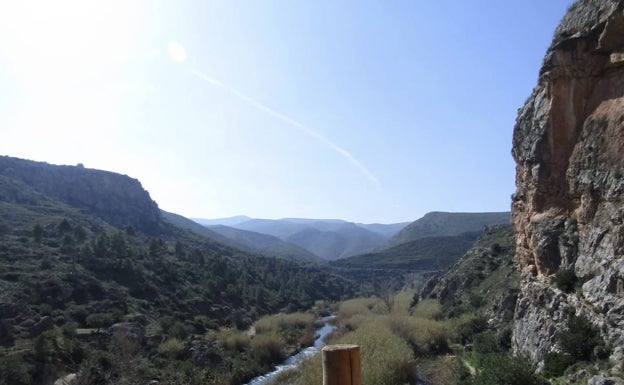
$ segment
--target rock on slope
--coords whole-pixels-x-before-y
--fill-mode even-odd
[[[517,234],[516,249],[519,267],[522,273],[521,291],[516,308],[514,335],[514,348],[538,361],[554,347],[556,331],[565,327],[565,312],[571,310],[586,317],[599,328],[605,341],[616,348],[612,358],[619,354],[624,343],[624,10],[624,1],[600,0],[582,0],[572,5],[557,29],[542,66],[537,87],[519,112],[514,132],[512,152],[517,164],[516,189],[513,199],[513,220]],[[583,286],[575,293],[566,293],[558,289],[552,279],[563,269],[573,269]]]

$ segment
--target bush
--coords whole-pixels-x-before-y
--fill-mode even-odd
[[[474,350],[478,353],[488,354],[493,353],[501,353],[501,350],[497,343],[495,333],[492,331],[486,331],[481,333],[474,335],[473,339],[474,343]]]
[[[184,349],[184,345],[181,341],[176,338],[170,338],[165,341],[158,346],[157,350],[160,354],[165,355],[171,359],[174,359],[180,356]]]
[[[279,362],[285,358],[282,348],[283,349],[284,344],[280,335],[274,332],[255,335],[251,342],[251,350],[252,354],[261,365],[266,366]]]
[[[568,269],[564,269],[557,272],[554,278],[556,286],[561,290],[567,293],[569,293],[573,291],[577,282],[578,282],[578,278],[575,273],[573,268]]]
[[[598,331],[585,317],[572,314],[568,317],[567,330],[562,331],[557,334],[557,339],[561,347],[563,352],[569,354],[574,361],[578,361],[583,360],[588,361],[593,358],[594,351],[599,347],[604,347],[604,344],[600,336]]]
[[[416,306],[414,312],[414,316],[418,318],[433,320],[441,320],[443,317],[442,307],[438,301],[433,299],[427,299],[419,302]]]
[[[86,324],[90,327],[100,329],[109,326],[118,321],[118,317],[114,314],[110,312],[104,313],[93,313],[86,317]]]
[[[549,352],[544,358],[544,366],[543,373],[546,377],[550,378],[554,377],[558,377],[562,375],[568,367],[574,363],[574,361],[570,355],[565,353],[557,352]]]
[[[249,345],[250,341],[249,336],[244,332],[233,330],[224,330],[219,333],[218,338],[222,347],[227,350],[232,351],[237,351],[241,352],[247,349]]]
[[[192,331],[192,327],[189,326],[179,321],[177,321],[168,329],[168,334],[175,338],[182,339],[186,338]]]
[[[485,317],[475,317],[470,319],[466,322],[461,324],[458,329],[459,338],[459,342],[462,344],[472,343],[474,335],[482,332],[486,330],[488,326]]]
[[[410,345],[416,355],[423,356],[437,355],[446,353],[450,351],[448,340],[449,338],[449,329],[446,322],[430,320],[417,319],[413,317],[401,316],[393,316],[388,319],[389,327],[392,332]]]
[[[20,355],[13,354],[0,357],[0,384],[6,384],[25,385],[33,383],[32,375],[35,368]]]
[[[469,384],[476,385],[547,385],[548,382],[534,373],[534,369],[527,359],[520,357],[512,357],[498,353],[491,353],[487,354],[478,354],[477,359],[479,367],[475,375],[469,379]]]

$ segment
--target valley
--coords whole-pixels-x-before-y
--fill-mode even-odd
[[[363,225],[339,220],[310,220],[298,219],[268,220],[248,219],[232,227],[212,223],[209,227],[176,214],[162,211],[137,181],[122,175],[76,166],[58,166],[3,156],[0,160],[0,222],[1,226],[0,269],[2,327],[0,364],[5,384],[48,383],[68,373],[78,373],[76,383],[123,383],[153,378],[166,383],[241,383],[270,370],[272,366],[313,342],[314,323],[337,306],[340,301],[358,296],[380,295],[384,289],[396,293],[406,287],[419,288],[427,277],[447,268],[469,248],[481,232],[457,224],[456,235],[439,236],[435,229],[398,246],[385,248],[407,223]],[[434,213],[434,217],[472,216],[468,214]],[[116,202],[124,202],[110,210],[105,209]]]
[[[273,8],[275,15],[299,10],[304,17],[281,24],[259,17],[281,39],[297,41],[287,48],[242,43],[268,27],[238,23],[251,15],[254,2],[235,9],[236,18],[202,7],[202,17],[224,16],[216,31],[234,24],[237,31],[223,45],[232,50],[244,47],[247,55],[227,63],[217,60],[223,52],[207,44],[211,58],[189,55],[180,41],[167,40],[168,66],[140,66],[138,61],[159,55],[154,47],[128,63],[136,64],[131,83],[111,75],[117,66],[75,80],[85,94],[101,75],[107,81],[95,103],[133,97],[108,122],[106,110],[86,109],[75,96],[55,105],[56,94],[76,85],[59,75],[68,62],[39,60],[59,72],[58,83],[51,94],[11,94],[19,103],[43,99],[50,107],[40,122],[62,116],[62,125],[83,124],[80,113],[94,114],[104,136],[81,130],[71,138],[57,125],[28,138],[53,155],[79,146],[82,135],[105,150],[98,160],[121,172],[0,155],[0,385],[246,385],[316,385],[323,380],[320,344],[357,344],[361,347],[362,385],[624,385],[624,0],[578,0],[567,7],[543,59],[535,87],[518,111],[511,141],[516,193],[502,196],[511,211],[467,211],[465,207],[503,207],[492,199],[504,175],[488,167],[504,165],[493,137],[504,131],[494,119],[509,113],[498,101],[514,98],[503,92],[517,80],[514,65],[524,54],[520,46],[533,39],[523,35],[512,44],[506,40],[528,20],[532,30],[551,2],[529,7],[522,3],[505,4],[518,20],[475,19],[495,7],[454,6],[436,9],[452,21],[439,25],[414,23],[397,8],[362,6],[375,15],[350,14],[347,32],[322,35],[326,71],[337,69],[348,44],[333,39],[372,24],[371,35],[359,36],[346,72],[316,74],[306,61],[290,63],[299,75],[289,74],[278,53],[300,45],[310,21],[323,20],[314,33],[323,33],[332,14],[311,5]],[[434,36],[414,60],[406,60],[403,37],[417,26],[417,36]],[[38,110],[12,116],[3,139],[17,148],[23,127]],[[218,218],[187,217],[161,208],[174,206],[186,210],[211,206],[211,212],[249,214]],[[264,218],[238,211],[239,204],[270,217],[269,207],[287,216],[317,213],[319,218]],[[257,100],[223,71],[230,68],[258,77],[246,79]],[[464,27],[464,13],[491,30],[486,39]],[[385,210],[394,211],[383,218],[403,218],[391,223],[362,223]],[[210,23],[181,17],[193,34]],[[287,115],[297,112],[319,126],[318,131]],[[191,67],[205,62],[213,65],[216,78]],[[374,72],[377,62],[361,52],[393,58]],[[313,87],[299,89],[293,78],[313,78]],[[386,93],[380,92],[397,71],[402,76]],[[431,68],[412,71],[411,66],[431,58]],[[69,72],[73,74],[97,64],[78,62]],[[150,151],[130,151],[134,142],[148,143]],[[478,101],[477,93],[490,87],[490,99]],[[451,61],[443,77],[431,72]],[[256,51],[267,52],[267,62],[254,60]],[[143,170],[141,181],[122,173]],[[91,44],[68,45],[81,54]],[[445,100],[443,111],[432,107],[436,99]],[[349,95],[338,91],[357,82]],[[151,82],[152,72],[169,74]],[[424,207],[420,218],[404,219]],[[150,190],[171,206],[154,201]],[[401,93],[414,84],[419,93]],[[54,141],[59,131],[67,146]],[[315,109],[314,99],[323,100],[323,108]],[[127,132],[134,125],[145,125],[137,132]],[[152,20],[165,21],[156,10]],[[375,144],[390,145],[377,153]],[[327,88],[322,96],[309,91]],[[462,102],[449,103],[451,93]]]

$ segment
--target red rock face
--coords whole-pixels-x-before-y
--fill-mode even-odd
[[[562,313],[569,305],[601,326],[604,338],[620,346],[624,340],[624,317],[615,314],[624,310],[624,290],[617,290],[624,282],[624,1],[588,0],[576,2],[558,28],[541,70],[538,86],[519,113],[514,131],[513,155],[516,162],[516,192],[513,199],[513,220],[516,231],[516,249],[519,266],[523,273],[522,293],[518,305],[514,339],[516,348],[528,353],[538,360],[552,347],[555,330],[561,326]],[[584,283],[581,292],[562,295],[552,282],[553,274],[570,267]],[[548,303],[549,310],[532,299],[545,296],[553,301]]]

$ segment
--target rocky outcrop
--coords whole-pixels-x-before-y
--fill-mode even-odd
[[[162,219],[160,211],[156,203],[151,199],[149,194],[141,185],[139,181],[128,176],[106,171],[85,168],[81,166],[61,166],[4,156],[0,156],[0,177],[11,179],[23,184],[48,197],[87,211],[96,215],[112,225],[121,228],[130,225],[139,231],[149,234],[158,233],[162,224]],[[29,202],[16,202],[19,203],[36,204],[42,197],[29,197]]]
[[[522,273],[521,290],[516,307],[513,342],[515,349],[539,361],[549,350],[556,349],[555,332],[565,326],[565,314],[571,310],[588,318],[600,330],[604,340],[612,346],[624,346],[624,8],[624,1],[602,0],[582,0],[572,5],[557,30],[542,66],[537,87],[519,112],[514,132],[512,153],[517,164],[516,182],[517,190],[513,198],[513,221],[516,231],[516,250],[519,267]],[[581,284],[576,292],[566,293],[556,287],[554,277],[563,269],[573,269]]]

